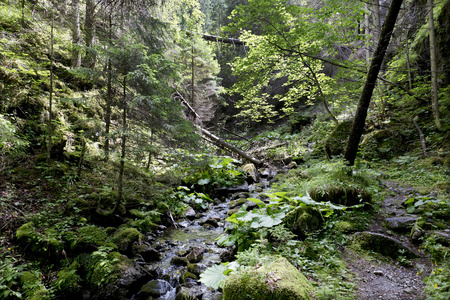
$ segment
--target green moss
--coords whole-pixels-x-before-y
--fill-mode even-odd
[[[352,124],[352,121],[345,121],[338,124],[333,131],[330,136],[325,143],[325,148],[326,152],[330,157],[342,154],[344,152],[346,141],[348,138]]]
[[[349,185],[341,184],[335,184],[329,183],[323,186],[318,186],[311,189],[307,192],[310,194],[311,198],[317,201],[329,202],[342,205],[349,206],[355,205],[363,203],[370,203],[371,197],[369,193],[362,187],[357,187]]]
[[[32,240],[36,233],[35,229],[34,224],[33,222],[28,222],[21,226],[16,232],[16,236],[18,240],[23,241],[28,241]]]
[[[49,292],[41,282],[39,276],[29,271],[25,271],[27,272],[24,272],[20,279],[20,282],[22,286],[24,293],[27,297],[26,299],[33,300],[41,300],[50,299],[50,297]]]
[[[116,251],[109,253],[100,250],[94,252],[87,257],[80,257],[80,260],[84,262],[84,267],[88,272],[88,281],[94,286],[101,286],[105,284],[109,283],[114,285],[122,272],[126,268],[132,264],[130,260],[125,256]]]
[[[310,295],[312,294],[313,288],[303,274],[292,265],[284,258],[280,258],[266,267],[254,268],[239,272],[234,273],[227,278],[223,290],[224,300],[265,299],[288,300],[294,300],[311,299]]]
[[[124,228],[117,230],[113,237],[113,241],[117,246],[120,252],[121,251],[125,251],[130,248],[132,243],[141,239],[142,238],[140,232],[135,228]]]
[[[92,248],[101,246],[105,244],[107,240],[107,235],[104,229],[93,225],[90,225],[79,228],[77,232],[78,236],[71,244],[71,249],[82,251],[91,249]]]
[[[355,229],[353,225],[350,222],[346,221],[340,221],[335,224],[335,227],[338,232],[345,233],[350,233],[355,231]]]
[[[319,209],[312,207],[303,207],[299,206],[290,211],[286,216],[284,220],[284,224],[295,234],[301,238],[305,238],[309,234],[321,228],[324,221],[323,217]]]
[[[187,281],[185,280],[189,278],[191,279],[198,280],[198,276],[190,272],[186,272],[181,276],[181,280],[184,282]]]
[[[76,274],[77,270],[80,266],[77,262],[75,262],[67,268],[64,269],[59,272],[58,272],[57,276],[58,278],[55,284],[58,289],[64,292],[72,292],[76,291],[79,287],[79,283],[81,280],[80,276]]]

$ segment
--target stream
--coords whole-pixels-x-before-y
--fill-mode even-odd
[[[149,236],[151,247],[159,253],[159,259],[153,262],[141,261],[142,267],[154,278],[145,284],[131,299],[135,300],[148,299],[220,299],[221,293],[208,288],[198,281],[199,276],[208,266],[231,260],[233,256],[233,248],[218,246],[215,241],[230,224],[225,220],[230,209],[230,201],[252,197],[256,198],[269,189],[269,179],[262,179],[259,183],[229,189],[232,194],[228,194],[223,202],[216,199],[205,212],[199,211],[185,218],[176,221],[178,228],[162,228]],[[232,204],[231,208],[237,206]],[[248,205],[254,202],[247,202]]]

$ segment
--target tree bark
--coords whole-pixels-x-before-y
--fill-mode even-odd
[[[349,165],[353,165],[355,160],[359,144],[364,128],[368,109],[379,72],[388,46],[395,26],[396,20],[400,10],[403,0],[392,0],[389,11],[383,26],[378,44],[373,56],[371,63],[358,105],[351,132],[348,140],[344,157]]]
[[[112,57],[108,56],[107,61],[107,94],[105,114],[105,142],[104,146],[105,156],[105,161],[109,161],[109,147],[110,131],[111,115],[112,97],[113,99],[112,86],[112,65],[111,58]],[[112,25],[112,17],[110,13],[109,18],[109,31],[110,43],[109,48],[111,48]]]
[[[94,0],[86,0],[84,30],[85,34],[84,34],[86,46],[86,52],[85,57],[82,65],[88,68],[95,68],[96,57],[95,53],[93,49],[95,36],[95,10],[96,6]]]
[[[375,41],[379,40],[381,29],[380,17],[380,13],[379,6],[380,8],[379,0],[373,0],[373,14],[374,32],[374,39]]]
[[[214,41],[231,44],[236,45],[245,45],[245,42],[242,41],[238,39],[232,38],[225,38],[218,36],[208,35],[204,34],[202,35],[203,39],[210,41]]]
[[[365,50],[366,57],[366,61],[368,67],[370,63],[370,56],[371,58],[370,51],[370,41],[369,36],[370,32],[369,27],[370,21],[370,17],[369,13],[370,9],[369,3],[366,3],[365,6],[366,12],[364,16],[365,18],[365,28],[364,26],[365,32],[364,30],[365,35],[366,51]]]
[[[434,6],[434,0],[427,0],[428,12],[428,22],[429,32],[430,50],[431,72],[431,87],[432,105],[433,115],[436,127],[439,131],[442,129],[440,118],[438,98],[437,77],[436,49],[436,42],[434,26],[433,10]]]
[[[80,17],[80,13],[79,0],[72,0],[72,66],[75,67],[80,67],[81,65],[81,54],[80,50],[81,46],[81,36]]]
[[[47,161],[50,161],[51,159],[52,140],[53,132],[52,124],[53,122],[52,114],[53,96],[53,80],[54,74],[53,70],[54,60],[54,7],[52,7],[51,25],[50,40],[50,86],[49,105],[48,112],[49,116],[48,125],[48,130],[47,153]]]

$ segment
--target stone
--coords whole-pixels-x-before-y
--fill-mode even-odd
[[[200,222],[200,225],[205,226],[205,225],[209,225],[215,228],[219,227],[218,221],[216,219],[212,218],[209,218],[204,221]]]
[[[184,257],[180,257],[174,256],[171,260],[171,264],[179,266],[187,266],[189,263],[188,259]]]
[[[188,206],[184,212],[185,217],[190,220],[192,220],[196,218],[196,214],[195,210],[191,207],[189,205],[189,208]]]
[[[247,177],[246,181],[250,184],[255,182],[259,182],[259,173],[254,164],[250,163],[248,164],[246,164],[241,167],[247,176]]]
[[[150,262],[159,261],[161,258],[160,252],[146,244],[136,245],[138,244],[133,244],[133,252],[142,256],[142,257],[146,262]]]
[[[172,289],[174,289],[172,287],[167,281],[159,279],[158,279],[147,282],[143,287],[142,287],[139,294],[141,299],[146,299],[146,297],[159,297],[166,294]]]
[[[223,300],[270,299],[285,300],[290,299],[303,300],[310,299],[313,292],[313,287],[302,273],[298,270],[284,258],[280,258],[266,267],[263,266],[232,273],[226,280],[223,289]]]
[[[140,240],[143,236],[140,233],[136,228],[121,228],[114,233],[113,237],[113,241],[117,246],[119,250],[119,251],[124,252],[130,249],[131,249],[131,245],[136,241]]]
[[[202,296],[207,290],[206,286],[197,286],[193,287],[188,287],[190,288],[185,287],[181,287],[177,293],[175,299],[176,300],[186,300],[199,299],[203,299]]]
[[[203,255],[206,250],[203,248],[198,247],[194,247],[191,251],[186,257],[189,262],[192,263],[197,263],[203,259]]]
[[[399,217],[390,217],[385,219],[386,225],[388,228],[399,232],[405,232],[410,231],[417,219],[417,217],[415,216],[401,216]]]

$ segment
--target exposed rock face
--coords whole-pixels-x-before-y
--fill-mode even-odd
[[[304,275],[292,265],[284,258],[280,258],[266,267],[254,268],[232,274],[227,279],[224,286],[223,291],[224,300],[269,299],[283,300],[287,299],[298,300],[311,299],[310,296],[313,291],[313,288]]]

